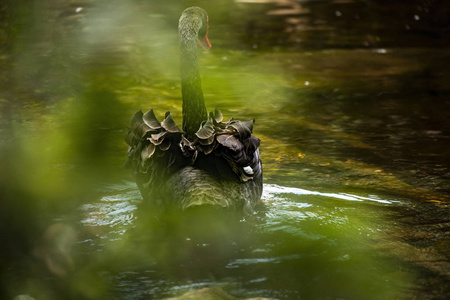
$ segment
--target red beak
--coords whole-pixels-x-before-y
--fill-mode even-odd
[[[198,39],[199,43],[202,47],[203,49],[207,50],[211,48],[211,45],[208,38],[208,37],[207,33],[203,39]]]

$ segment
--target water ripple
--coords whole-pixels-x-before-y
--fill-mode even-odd
[[[344,193],[325,193],[297,188],[280,186],[275,184],[264,184],[263,199],[274,199],[278,200],[285,199],[279,196],[283,194],[306,195],[313,195],[351,201],[371,201],[380,203],[385,204],[390,204],[397,203],[400,201],[394,200],[382,199],[375,195],[368,195],[368,197],[361,196]],[[299,205],[306,207],[310,205],[304,203]]]

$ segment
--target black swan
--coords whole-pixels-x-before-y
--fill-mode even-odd
[[[258,148],[261,141],[252,134],[254,120],[243,122],[231,119],[224,122],[221,112],[217,109],[208,115],[204,101],[197,61],[197,40],[205,50],[211,47],[207,34],[209,25],[207,12],[199,7],[191,7],[184,10],[179,21],[180,59],[183,125],[181,130],[177,127],[170,113],[166,112],[164,121],[159,122],[152,109],[144,114],[141,110],[133,116],[125,138],[129,146],[126,165],[130,168],[145,202],[161,207],[173,207],[184,210],[191,207],[210,206],[250,212],[259,200],[262,193],[262,165]]]

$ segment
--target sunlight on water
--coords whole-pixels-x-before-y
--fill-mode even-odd
[[[124,184],[104,185],[98,190],[109,194],[104,196],[96,203],[83,204],[79,209],[84,212],[85,218],[79,222],[86,226],[109,226],[113,227],[117,225],[132,225],[135,218],[134,213],[137,209],[139,204],[142,200],[139,192],[135,187],[135,182],[127,182]],[[400,203],[400,201],[383,199],[375,195],[370,195],[367,197],[343,193],[328,193],[313,191],[297,188],[280,186],[275,184],[264,184],[262,200],[263,205],[268,207],[273,206],[276,210],[283,211],[283,208],[309,208],[314,206],[315,198],[310,196],[331,198],[332,201],[343,200],[361,202],[365,201],[370,202],[376,202],[382,204],[391,204]],[[301,202],[298,198],[293,196],[302,196],[309,202]],[[303,217],[314,216],[314,213],[308,212]],[[120,193],[113,193],[118,191]]]
[[[391,200],[381,199],[377,196],[373,195],[369,197],[366,197],[341,193],[327,193],[311,191],[306,190],[298,188],[284,187],[272,184],[265,184],[263,194],[263,199],[272,199],[272,201],[277,194],[283,194],[306,195],[313,195],[345,200],[354,201],[373,201],[385,204],[399,203],[400,201],[395,200]]]
[[[140,195],[138,191],[134,190],[118,194],[105,196],[100,199],[98,203],[83,204],[79,209],[87,215],[81,222],[84,226],[108,226],[113,227],[117,225],[131,225],[135,219],[134,213],[137,208],[137,205]],[[118,188],[121,186],[115,185],[111,188]]]
[[[404,285],[405,274],[391,271],[388,263],[370,250],[376,242],[383,239],[383,234],[375,222],[383,219],[383,211],[375,209],[371,204],[394,206],[397,201],[382,199],[373,195],[366,197],[350,194],[324,193],[266,183],[262,203],[257,214],[236,224],[228,223],[228,233],[221,232],[217,238],[211,239],[198,231],[193,241],[191,234],[183,231],[186,224],[173,225],[163,236],[158,234],[141,219],[144,215],[136,216],[141,198],[132,181],[121,184],[104,185],[101,189],[105,195],[95,202],[81,205],[80,210],[84,216],[80,223],[87,228],[109,227],[108,231],[98,231],[96,239],[105,249],[105,255],[113,255],[110,259],[129,266],[136,271],[130,272],[126,267],[116,276],[112,276],[109,280],[121,282],[115,289],[120,294],[143,295],[151,291],[153,295],[164,295],[177,294],[204,287],[225,286],[230,292],[248,297],[263,294],[281,297],[295,297],[299,292],[314,297],[338,294],[350,298],[366,295],[365,299],[377,299],[381,296],[391,299],[397,292],[396,284]],[[173,275],[165,277],[156,276],[160,267],[171,273],[178,269],[191,275],[187,278]],[[137,227],[143,227],[137,231],[138,237],[145,233],[144,244],[128,237]],[[275,279],[287,282],[267,290],[264,286]],[[212,280],[198,272],[203,269],[207,272],[220,273],[219,277],[213,276]],[[361,287],[343,288],[346,281],[358,282]],[[139,256],[152,262],[133,266]],[[379,281],[377,276],[397,282],[391,286],[385,280]],[[168,249],[184,244],[181,252]],[[194,279],[190,273],[194,271],[200,276]],[[379,291],[374,287],[383,285],[384,289]],[[314,278],[322,278],[318,286]],[[143,285],[140,289],[137,285],[138,281]],[[370,291],[374,297],[366,297]],[[224,252],[216,249],[231,249]],[[126,257],[135,257],[127,262]],[[214,231],[221,227],[210,228]],[[357,272],[358,264],[362,269]],[[261,272],[267,274],[261,278]],[[104,243],[105,238],[110,242]]]

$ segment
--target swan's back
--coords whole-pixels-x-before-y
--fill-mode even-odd
[[[125,139],[129,145],[127,166],[131,168],[138,186],[145,201],[157,206],[185,209],[195,206],[206,205],[235,210],[242,210],[251,211],[261,197],[262,189],[262,167],[258,149],[260,140],[252,135],[253,121],[243,122],[230,120],[222,123],[222,114],[217,110],[204,122],[191,141],[184,137],[184,133],[177,127],[170,114],[166,112],[166,117],[160,124],[152,110],[144,114],[140,112],[136,113],[132,120]]]

